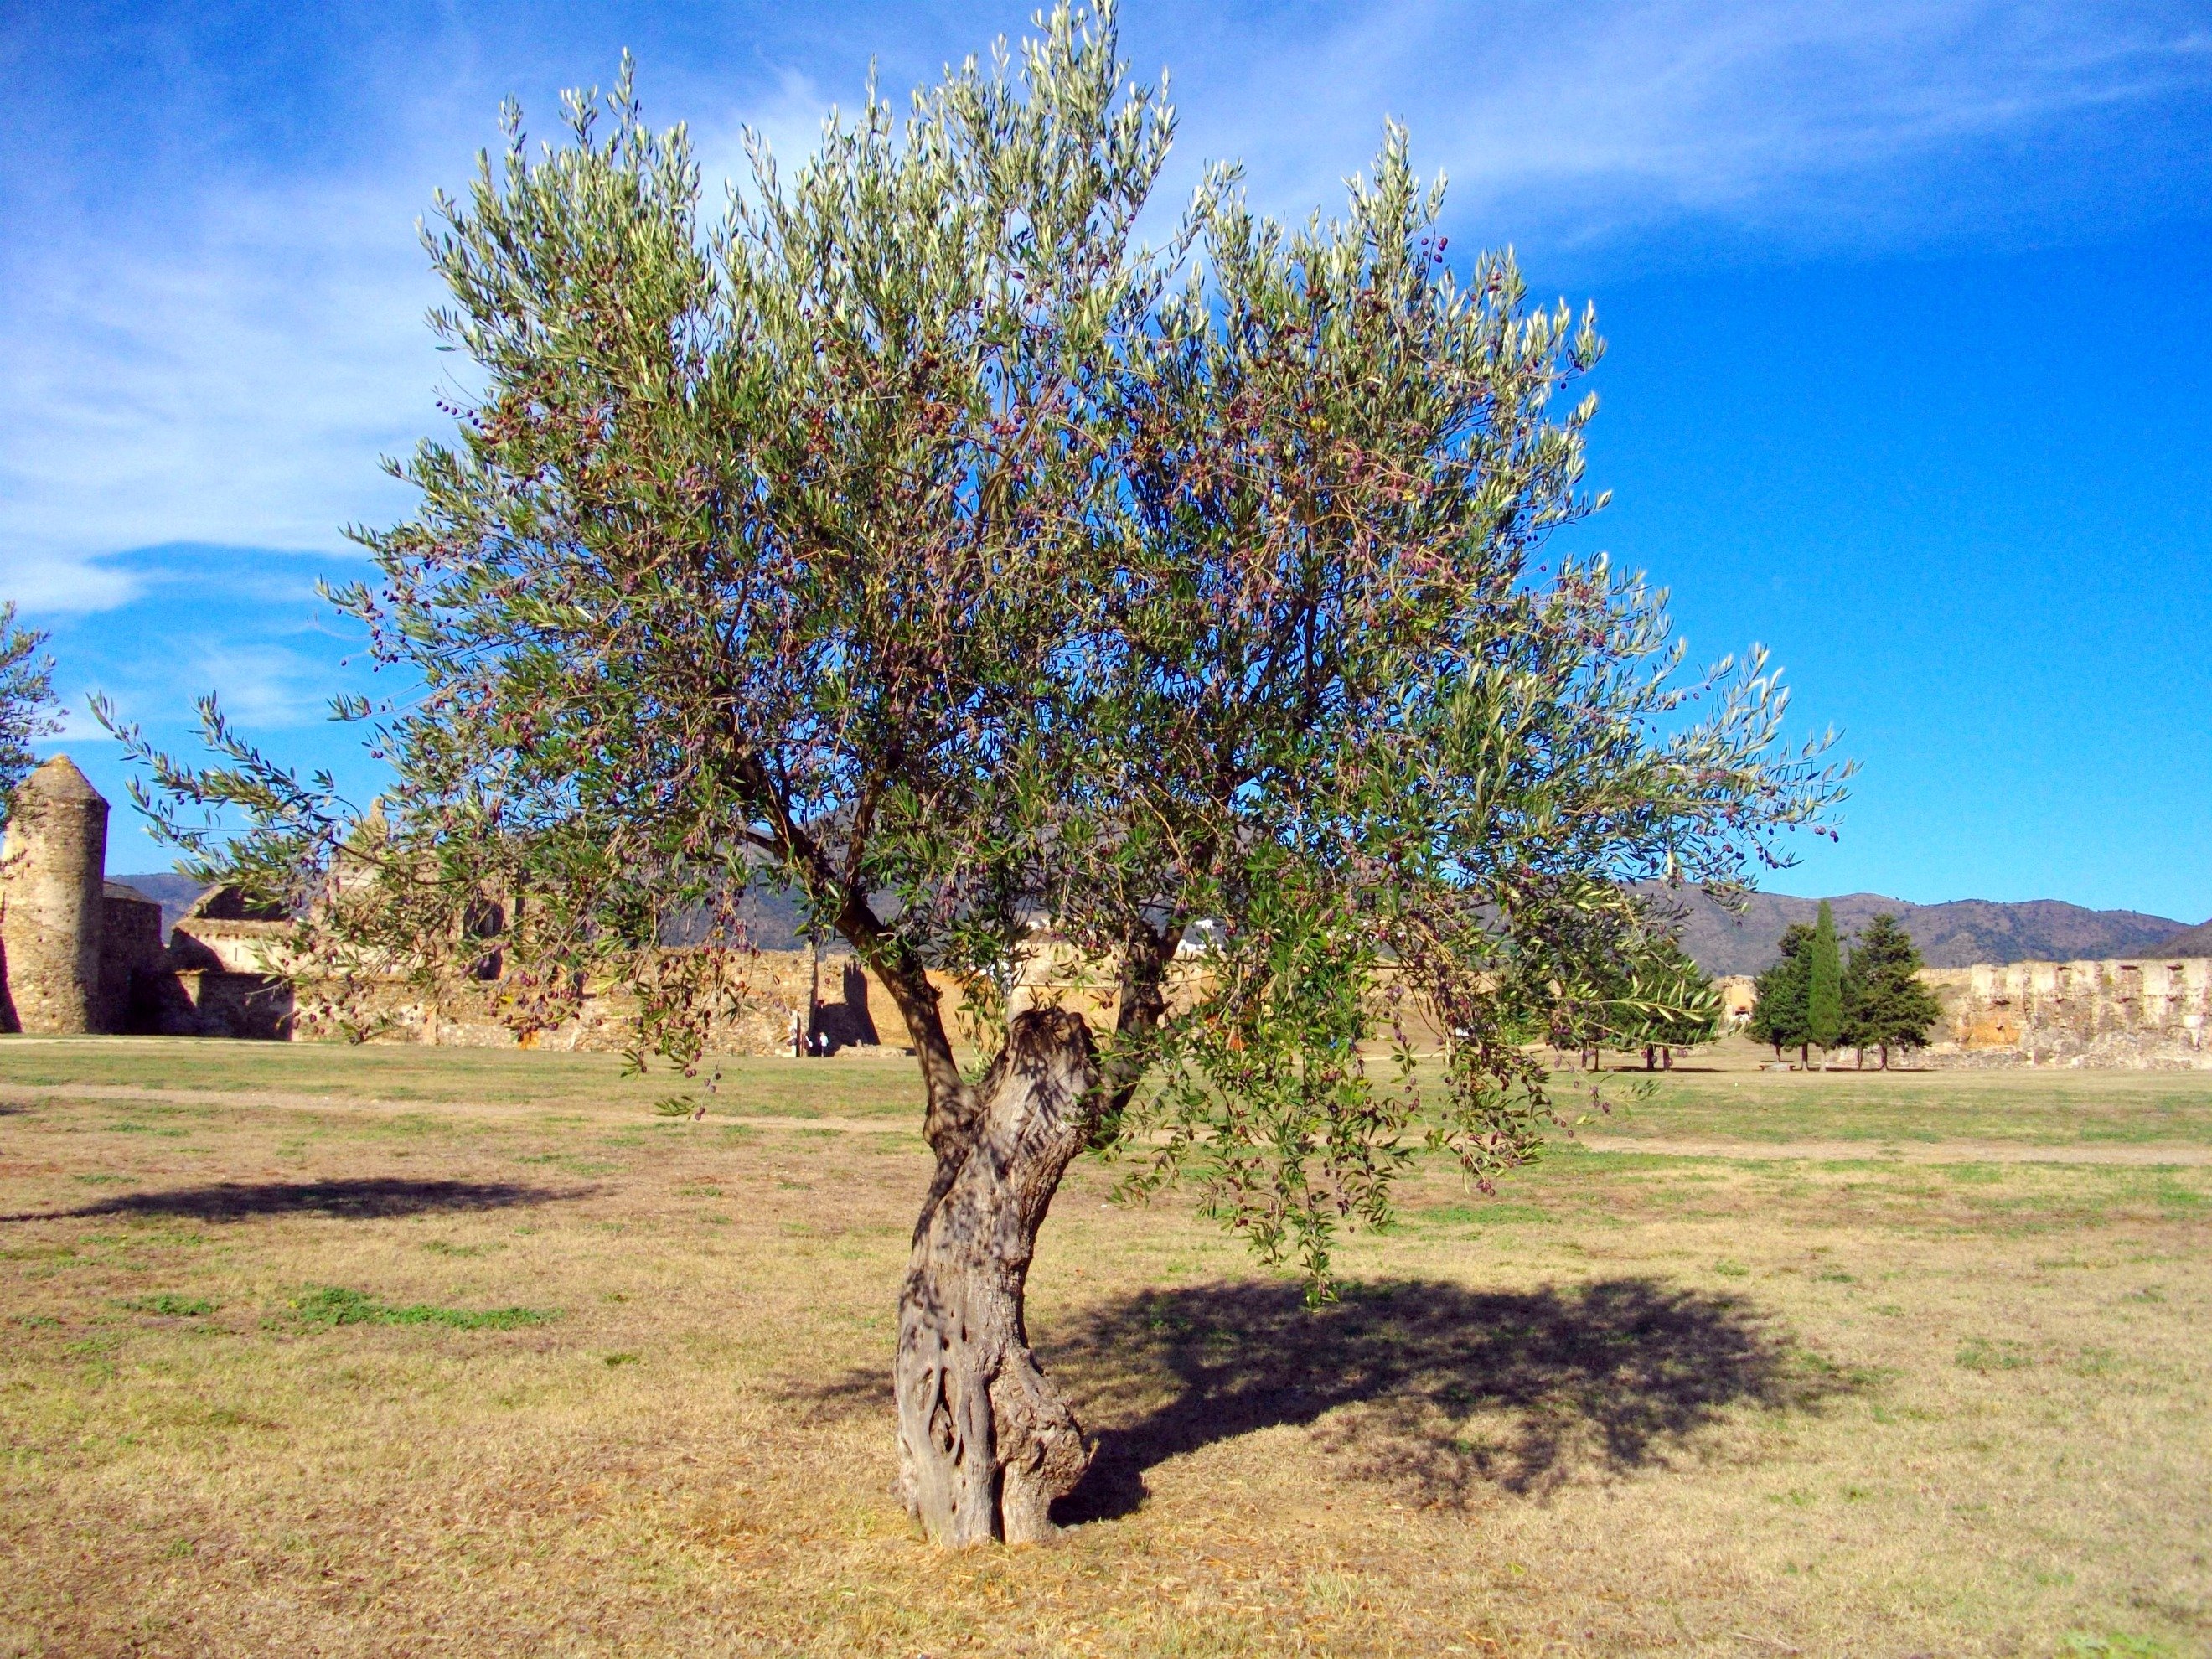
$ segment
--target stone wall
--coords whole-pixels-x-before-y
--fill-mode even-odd
[[[635,999],[610,990],[587,988],[577,1013],[553,1029],[517,1034],[510,990],[497,979],[449,988],[434,1004],[423,990],[397,980],[365,990],[302,976],[291,983],[282,1035],[302,1041],[362,1040],[474,1047],[526,1046],[565,1051],[616,1051],[626,1046],[635,1026]],[[821,963],[811,1045],[805,1028],[816,965],[809,951],[761,952],[745,961],[741,970],[742,1006],[736,1017],[719,1023],[709,1036],[709,1052],[758,1054],[793,1053],[793,1019],[800,1028],[799,1041],[816,1054],[906,1043],[904,1025],[889,994],[873,975],[851,957],[827,957]],[[958,988],[933,977],[957,1042]],[[241,949],[230,954],[241,969],[250,960]]]
[[[289,921],[210,917],[200,915],[196,908],[179,921],[170,935],[167,966],[176,971],[217,971],[253,975],[290,973],[301,966],[294,947],[294,928]]]
[[[555,1028],[519,1036],[509,1020],[511,992],[498,979],[450,988],[434,1009],[422,990],[397,981],[364,991],[301,976],[294,981],[281,1018],[282,1036],[302,1041],[360,1040],[477,1047],[526,1046],[561,1050],[619,1050],[629,1042],[637,1009],[632,998],[607,990],[587,990],[578,1013]],[[742,1009],[711,1032],[709,1052],[751,1054],[793,1054],[794,1021],[810,1052],[831,1054],[849,1048],[906,1047],[908,1037],[894,1000],[878,977],[851,955],[826,955],[817,968],[810,951],[757,951],[741,965]],[[189,918],[176,929],[172,956],[204,949],[236,980],[263,983],[258,975],[283,966],[283,927],[262,936],[237,923],[197,932]],[[1073,1007],[1100,1026],[1111,1024],[1112,991],[1090,984],[1048,951],[1013,999],[1015,1009],[1046,1000]],[[957,1048],[970,1045],[960,987],[949,976],[933,974],[945,1020]],[[255,1003],[253,1035],[274,1035],[266,996]],[[819,993],[808,1043],[806,1012],[817,982]],[[198,995],[203,1000],[222,980],[211,969]]]
[[[586,994],[577,1013],[555,1029],[517,1036],[511,988],[497,978],[448,989],[436,1001],[397,978],[363,993],[301,974],[288,921],[255,915],[227,889],[207,892],[163,942],[158,906],[131,888],[102,881],[106,805],[63,757],[27,781],[0,872],[0,940],[5,943],[0,1024],[32,1031],[102,1030],[284,1040],[354,1040],[612,1051],[625,1047],[635,1025],[635,1003],[608,990]],[[2212,1070],[2212,959],[2032,962],[1923,970],[1944,1012],[1924,1062],[1953,1067],[2021,1065]],[[788,1054],[797,1044],[817,1053],[906,1042],[904,1024],[884,986],[850,955],[822,958],[801,951],[759,952],[743,964],[743,1009],[710,1034],[711,1052]],[[1111,991],[1085,983],[1078,964],[1048,948],[1014,999],[1016,1007],[1046,1000],[1068,1004],[1101,1024],[1111,1024]],[[1720,981],[1730,1025],[1747,1017],[1754,1000],[1747,978]],[[960,992],[951,981],[933,976],[954,1040],[965,1045]],[[1437,1035],[1415,1017],[1407,1033],[1418,1045],[1432,1046]],[[1194,960],[1182,964],[1177,978],[1205,972]]]
[[[33,770],[16,789],[0,861],[0,945],[4,945],[5,1005],[0,1005],[0,1024],[9,1030],[39,1034],[85,1033],[101,1028],[100,946],[103,923],[104,869],[108,805],[66,756],[57,756]]]
[[[39,767],[18,789],[0,869],[0,1029],[56,1034],[99,1032],[284,1040],[376,1040],[462,1045],[619,1050],[629,1042],[638,1012],[633,1000],[611,992],[586,993],[579,1012],[556,1029],[517,1035],[512,988],[497,976],[449,988],[435,999],[398,976],[366,989],[315,978],[295,951],[291,922],[250,905],[234,888],[210,888],[163,939],[160,904],[104,874],[108,805],[65,756]],[[763,951],[742,964],[742,1010],[711,1033],[710,1048],[723,1053],[817,1053],[904,1042],[904,1024],[884,987],[851,956]],[[1068,965],[1048,951],[1018,1001],[1066,1000],[1095,1016],[1104,1011],[1096,992],[1058,982]],[[960,992],[950,980],[933,976],[956,1043],[963,1036]]]
[[[296,992],[291,981],[283,976],[185,968],[143,976],[131,1031],[155,1035],[287,1041],[295,1036]]]
[[[1753,975],[1730,975],[1716,978],[1713,985],[1722,1001],[1723,1030],[1735,1030],[1747,1024],[1757,1006],[1756,983]]]
[[[2212,1069],[2212,1045],[2206,1030],[2212,1022],[2212,958],[2182,958],[2026,963],[1923,970],[1922,977],[1936,993],[1944,1015],[1926,1058],[1930,1064],[1958,1066],[2016,1065],[2136,1069]]]
[[[104,883],[98,958],[99,992],[93,1029],[112,1033],[144,1029],[146,981],[167,968],[161,905],[125,884]]]

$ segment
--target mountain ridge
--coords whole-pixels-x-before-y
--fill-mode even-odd
[[[2212,921],[2193,927],[2172,919],[2127,910],[2094,910],[2054,899],[2007,902],[1968,899],[1923,906],[1869,892],[1829,896],[1840,934],[1849,936],[1884,910],[1897,916],[1931,967],[1953,967],[2030,960],[2097,959],[2142,955],[2212,956]],[[1638,890],[1680,908],[1683,949],[1710,975],[1756,974],[1777,960],[1781,933],[1791,922],[1812,923],[1821,899],[1763,892],[1752,895],[1742,916],[1733,915],[1697,889],[1673,890],[1646,882]],[[755,890],[746,895],[740,909],[756,946],[770,950],[805,949],[799,907],[787,894]],[[162,903],[165,935],[202,890],[192,879],[170,872],[113,877]],[[831,940],[830,954],[842,953],[842,941]]]
[[[1850,935],[1883,911],[1896,916],[1932,968],[2035,960],[2094,959],[2170,952],[2175,944],[2204,934],[2195,949],[2212,954],[2212,922],[2194,929],[2174,919],[2128,910],[2096,910],[2053,899],[2005,902],[1967,898],[1925,906],[1869,892],[1828,896],[1840,935]],[[1763,892],[1752,895],[1742,915],[1733,915],[1698,889],[1669,890],[1649,882],[1639,889],[1678,908],[1681,946],[1708,974],[1757,974],[1778,959],[1780,935],[1792,923],[1812,923],[1822,899]]]
[[[2212,957],[2212,919],[2160,942],[2156,953],[2185,957],[2194,956]]]

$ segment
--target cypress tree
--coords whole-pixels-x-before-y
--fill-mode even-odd
[[[1820,906],[1811,945],[1807,1009],[1807,1036],[1809,1042],[1828,1050],[1835,1048],[1842,1034],[1844,1014],[1841,963],[1832,908],[1825,899]]]

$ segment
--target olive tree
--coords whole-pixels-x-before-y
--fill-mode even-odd
[[[5,822],[15,790],[36,763],[34,741],[60,730],[61,721],[52,693],[53,659],[44,650],[49,638],[45,631],[18,627],[15,601],[0,602],[0,822]]]
[[[933,1167],[900,1298],[895,1381],[902,1492],[931,1538],[1036,1540],[1089,1462],[1081,1427],[1029,1349],[1022,1295],[1040,1229],[1066,1169],[1085,1149],[1122,1157],[1130,1191],[1187,1181],[1208,1210],[1326,1295],[1335,1230],[1389,1218],[1391,1177],[1425,1145],[1485,1183],[1537,1150],[1552,1109],[1530,1047],[1650,931],[1628,882],[1736,883],[1838,793],[1819,748],[1781,749],[1782,690],[1759,655],[1680,684],[1660,592],[1553,538],[1599,505],[1582,487],[1588,400],[1561,405],[1601,349],[1589,314],[1529,306],[1509,257],[1448,258],[1440,207],[1395,129],[1340,216],[1288,228],[1250,210],[1231,169],[1212,172],[1162,248],[1134,240],[1170,144],[1172,111],[1117,60],[1112,12],[1060,6],[1031,42],[951,71],[902,118],[874,95],[787,174],[756,143],[750,179],[710,224],[684,132],[648,128],[629,90],[570,98],[563,142],[532,151],[512,115],[509,143],[427,237],[453,298],[434,325],[477,371],[453,441],[424,442],[401,470],[421,499],[404,523],[362,533],[380,580],[337,595],[413,692],[392,708],[349,706],[389,762],[376,880],[532,896],[506,940],[517,971],[550,987],[606,975],[641,993],[661,1049],[696,1061],[700,1000],[726,994],[743,956],[731,896],[772,882],[848,942],[895,1000],[916,1057]],[[244,834],[170,823],[204,858],[327,894],[356,828],[327,792],[259,760],[197,774],[140,749],[172,805],[248,806]],[[1010,999],[1045,938],[1096,975],[1103,1019]],[[933,974],[981,1014],[964,1065]],[[663,949],[677,915],[713,918],[698,950]],[[1415,1072],[1416,1029],[1443,1034],[1442,1067]]]

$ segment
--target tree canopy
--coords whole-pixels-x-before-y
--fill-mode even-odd
[[[1935,993],[1917,977],[1923,963],[1916,945],[1894,915],[1884,912],[1874,917],[1856,940],[1843,976],[1844,1014],[1842,1041],[1856,1048],[1877,1047],[1885,1070],[1892,1047],[1910,1048],[1923,1046],[1942,1013]]]
[[[37,763],[33,743],[58,730],[61,724],[52,693],[53,660],[44,650],[48,636],[44,631],[18,627],[15,602],[0,603],[0,822],[4,822],[15,789]]]
[[[1550,1109],[1531,1048],[1652,932],[1627,884],[1653,876],[1726,888],[1784,857],[1782,831],[1818,823],[1842,787],[1822,740],[1784,746],[1784,691],[1759,651],[1685,679],[1659,590],[1557,539],[1603,502],[1583,487],[1589,398],[1562,404],[1602,349],[1590,313],[1530,306],[1510,255],[1448,258],[1441,184],[1423,184],[1396,127],[1338,216],[1290,227],[1254,212],[1231,168],[1212,173],[1163,248],[1133,236],[1172,137],[1173,112],[1118,61],[1111,10],[1060,6],[1033,41],[952,70],[901,119],[875,94],[787,174],[755,140],[751,181],[710,224],[685,132],[647,126],[624,73],[611,96],[572,95],[563,142],[533,151],[516,113],[465,199],[441,201],[428,248],[453,296],[434,326],[477,371],[452,441],[425,441],[399,468],[420,503],[402,524],[361,532],[380,577],[336,596],[413,692],[392,706],[347,705],[393,769],[377,823],[231,738],[228,764],[204,773],[157,757],[150,802],[205,862],[307,898],[398,883],[459,916],[486,891],[526,893],[500,937],[550,1020],[586,973],[637,990],[655,1046],[688,1064],[743,957],[730,896],[763,880],[799,895],[885,982],[917,1050],[936,1170],[902,1305],[899,1392],[908,1498],[938,1537],[1034,1536],[1081,1443],[1019,1338],[1020,1277],[1065,1160],[1084,1146],[1124,1154],[1136,1188],[1190,1177],[1207,1209],[1324,1288],[1335,1229],[1388,1218],[1390,1177],[1425,1139],[1484,1182],[1536,1150]],[[1097,1032],[1061,1010],[998,1017],[1045,933],[1092,965],[1115,1012]],[[952,975],[977,1010],[981,1063],[963,1069],[927,972]],[[1445,1036],[1443,1087],[1420,1086],[1404,1017],[1417,1006]],[[672,915],[715,915],[702,946],[664,951]],[[1213,944],[1188,973],[1176,951],[1201,919]]]
[[[1754,1008],[1746,1032],[1754,1039],[1770,1044],[1779,1053],[1784,1048],[1805,1048],[1812,1041],[1808,1015],[1814,927],[1801,923],[1788,925],[1779,940],[1779,960],[1754,979]]]
[[[1840,1041],[1844,1024],[1842,961],[1832,907],[1826,899],[1820,902],[1808,954],[1808,980],[1805,1027],[1807,1040],[1826,1050],[1833,1049]]]
[[[1659,1050],[1670,1051],[1708,1042],[1717,1035],[1723,1012],[1722,998],[1711,979],[1671,935],[1657,926],[1616,958],[1604,973],[1604,1000],[1587,1012],[1586,1030],[1579,1034],[1583,1048],[1644,1050],[1647,1070]]]

